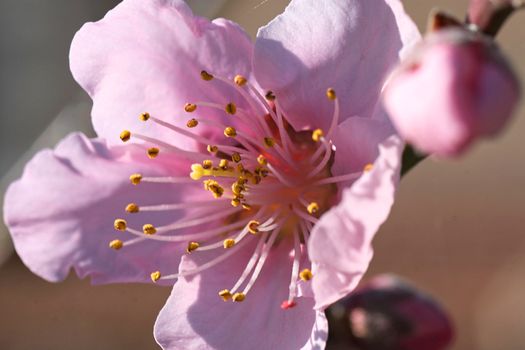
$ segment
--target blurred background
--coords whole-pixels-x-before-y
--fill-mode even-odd
[[[525,349],[525,147],[523,143],[525,131],[524,103],[509,128],[498,140],[484,143],[458,162],[426,161],[404,178],[392,214],[375,240],[376,255],[367,276],[391,271],[410,280],[421,289],[437,298],[448,310],[458,330],[454,350]],[[72,79],[68,66],[69,43],[83,22],[97,20],[119,1],[61,0],[0,0],[0,198],[9,182],[20,176],[23,164],[39,149],[52,146],[70,131],[79,130],[93,136],[89,121],[90,101]],[[88,282],[72,277],[62,284],[50,284],[32,275],[21,263],[12,249],[5,227],[0,225],[0,349],[157,349],[152,336],[153,321],[171,290],[148,285],[90,286]],[[254,37],[257,29],[283,10],[288,0],[189,0],[196,13],[209,17],[226,17],[239,23]],[[500,44],[525,82],[525,12],[514,16],[499,35]],[[407,10],[423,31],[429,10],[436,6],[463,18],[467,0],[403,0]]]

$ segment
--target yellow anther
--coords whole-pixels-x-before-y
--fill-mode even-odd
[[[257,157],[257,161],[260,165],[264,166],[268,164],[266,157],[262,155],[260,155]]]
[[[212,169],[213,165],[213,164],[212,160],[204,160],[202,163],[202,168],[207,170]]]
[[[254,171],[256,175],[262,178],[262,177],[266,177],[268,174],[268,170],[262,167],[256,167]]]
[[[221,198],[224,193],[224,189],[220,186],[218,182],[214,180],[205,180],[204,183],[204,188],[209,191],[213,193],[214,198]]]
[[[126,206],[125,211],[129,213],[138,213],[139,211],[139,207],[138,205],[134,203],[131,203]]]
[[[224,289],[224,290],[219,291],[218,295],[225,301],[227,301],[231,299],[232,298],[232,294],[231,293],[228,289]]]
[[[192,128],[196,127],[199,123],[195,118],[191,118],[193,119],[188,120],[186,124],[186,125],[188,128]]]
[[[139,115],[139,120],[144,121],[144,122],[150,119],[150,117],[151,117],[149,113],[146,112]]]
[[[312,140],[315,142],[319,142],[324,135],[324,133],[321,129],[317,129],[312,132]]]
[[[147,149],[147,154],[150,159],[154,159],[155,158],[159,155],[160,151],[159,148],[154,147]]]
[[[120,139],[124,142],[126,142],[130,140],[131,136],[131,132],[127,130],[125,130],[120,133]]]
[[[228,160],[224,159],[221,159],[219,162],[219,168],[224,169],[222,170],[227,170],[228,168]]]
[[[234,115],[236,113],[237,109],[236,105],[233,103],[228,103],[225,107],[225,111],[229,114]]]
[[[236,196],[237,197],[234,197],[231,201],[231,205],[234,207],[238,207],[241,203],[241,202],[240,198]]]
[[[234,182],[231,187],[232,191],[235,195],[239,195],[245,190],[245,186],[244,185],[237,182]]]
[[[151,279],[154,283],[158,281],[161,277],[161,275],[160,271],[155,271],[150,274]]]
[[[247,79],[244,76],[240,75],[236,75],[234,78],[234,82],[239,86],[243,86],[247,83]]]
[[[231,127],[226,127],[224,130],[224,135],[228,137],[233,137],[237,136],[237,133],[235,128]]]
[[[144,225],[143,226],[143,233],[147,235],[152,235],[156,233],[157,231],[155,227],[151,224],[146,224]]]
[[[251,205],[247,204],[248,203],[243,203],[242,205],[243,209],[247,210],[248,211],[252,209]]]
[[[365,165],[363,170],[366,172],[368,172],[372,170],[373,168],[373,164],[369,163]]]
[[[123,246],[123,242],[121,240],[117,239],[115,240],[114,240],[109,243],[109,247],[115,250],[118,250],[122,248]]]
[[[264,140],[264,144],[268,147],[274,147],[275,143],[275,139],[274,139],[270,137],[265,137]]]
[[[236,162],[234,163],[239,163],[242,159],[240,154],[236,152],[234,152],[231,157],[232,161]]]
[[[304,281],[308,281],[312,279],[313,275],[310,269],[303,269],[299,274],[300,279]]]
[[[187,247],[186,250],[187,253],[190,253],[196,250],[200,247],[200,244],[196,242],[189,242]]]
[[[314,202],[311,202],[307,207],[307,209],[308,213],[312,214],[316,214],[319,210],[319,206],[318,203]]]
[[[213,154],[218,152],[218,147],[214,145],[209,145],[207,146],[207,150],[209,153],[213,153]]]
[[[276,97],[272,91],[268,91],[265,95],[265,98],[269,101],[273,101],[277,98]]]
[[[336,93],[334,89],[332,88],[328,88],[326,92],[326,96],[331,100],[335,100],[336,98]]]
[[[241,302],[245,300],[245,294],[243,293],[235,293],[234,295],[233,293],[232,300],[235,302]]]
[[[115,230],[121,231],[125,231],[127,227],[127,222],[125,220],[121,219],[116,219],[114,222],[114,226]]]
[[[184,107],[184,110],[189,113],[190,113],[194,112],[197,108],[197,105],[195,104],[190,103],[186,103]]]
[[[206,81],[211,81],[214,77],[213,75],[204,70],[202,70],[200,74],[202,79]]]
[[[132,174],[129,179],[133,185],[137,185],[141,182],[142,178],[142,175],[137,173],[133,174]]]
[[[234,239],[227,239],[223,241],[223,247],[226,249],[232,248],[235,244],[236,243]]]
[[[258,227],[260,226],[260,222],[255,220],[253,220],[249,222],[247,226],[248,226],[248,229],[251,234],[257,234],[259,231]]]

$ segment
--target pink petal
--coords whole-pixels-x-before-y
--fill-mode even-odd
[[[142,132],[151,130],[138,120],[139,114],[146,112],[181,126],[194,115],[183,112],[185,103],[204,101],[225,105],[230,102],[237,102],[241,108],[246,105],[234,89],[217,80],[206,82],[200,78],[201,69],[230,79],[237,74],[250,75],[252,44],[244,31],[234,23],[223,19],[218,19],[212,22],[193,15],[187,5],[181,0],[125,0],[98,22],[85,24],[75,37],[72,44],[70,58],[73,76],[94,100],[92,115],[94,127],[99,136],[106,138],[111,145],[118,142],[118,135],[124,129]],[[193,114],[204,111],[208,120],[227,115],[223,111],[203,107]],[[155,136],[168,141],[172,134],[159,127]],[[188,139],[178,139],[178,146],[193,145]]]
[[[379,156],[373,165],[372,170],[363,174],[351,187],[344,190],[341,202],[324,215],[313,229],[308,245],[313,268],[314,277],[312,281],[316,301],[315,308],[323,309],[347,294],[353,290],[366,270],[373,255],[372,240],[378,229],[388,216],[394,197],[398,182],[401,163],[400,158],[404,143],[395,135],[390,137],[380,145]]]
[[[374,163],[379,154],[379,145],[389,136],[393,134],[394,130],[389,122],[385,120],[356,117],[351,117],[339,125],[334,134],[333,141],[337,149],[331,171],[334,176],[342,175],[357,172],[361,172],[367,164]]]
[[[387,73],[398,62],[400,53],[404,46],[411,44],[420,37],[416,27],[404,11],[401,2],[397,0],[369,0],[365,1],[349,0],[336,0],[328,2],[315,0],[292,0],[285,12],[259,30],[255,44],[254,65],[255,76],[262,87],[273,91],[292,124],[297,130],[306,127],[327,127],[333,112],[333,107],[325,97],[326,89],[330,87],[335,89],[340,100],[342,120],[352,115],[368,117],[372,114],[376,104]]]
[[[297,298],[297,306],[287,310],[280,309],[281,302],[287,298],[291,269],[291,262],[288,254],[290,247],[283,244],[271,253],[262,272],[253,288],[242,303],[223,302],[217,294],[222,289],[231,288],[241,274],[253,250],[254,245],[250,244],[224,262],[192,278],[181,278],[175,285],[171,295],[158,317],[155,327],[155,337],[163,349],[255,349],[280,349],[284,350],[307,349],[323,349],[327,336],[327,323],[324,313],[312,310],[313,300],[309,298]],[[184,256],[179,270],[185,271],[209,261],[216,253],[206,253],[197,251],[190,256]]]
[[[124,209],[128,203],[133,202],[143,205],[174,203],[191,194],[185,185],[162,185],[145,183],[135,186],[130,183],[129,175],[138,171],[153,176],[165,176],[180,172],[181,165],[171,162],[162,165],[161,155],[155,160],[148,159],[142,148],[132,146],[109,149],[102,140],[90,140],[80,134],[72,134],[62,141],[54,150],[42,150],[28,164],[21,179],[12,184],[7,192],[5,200],[5,220],[10,230],[17,252],[26,265],[36,274],[49,281],[62,281],[73,267],[81,278],[90,275],[94,283],[138,281],[148,281],[150,273],[158,269],[175,269],[184,249],[173,243],[156,243],[149,240],[114,251],[107,246],[112,239],[128,240],[135,237],[130,234],[113,230],[113,221],[117,218],[126,218],[129,226],[140,229],[144,223],[141,213],[127,214]],[[172,212],[148,213],[147,220],[158,225],[170,223],[182,215]],[[153,161],[158,167],[152,167]]]

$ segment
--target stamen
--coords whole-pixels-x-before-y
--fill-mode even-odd
[[[193,128],[197,126],[198,126],[198,121],[194,118],[193,118],[187,121],[186,125],[188,128]]]
[[[189,113],[191,113],[195,111],[197,109],[197,105],[192,103],[186,103],[184,107],[184,110]]]
[[[187,253],[190,253],[196,250],[200,247],[200,244],[196,242],[189,242],[187,247],[186,250]]]
[[[234,79],[235,84],[242,87],[243,86],[247,83],[247,79],[244,77],[240,75],[236,75]]]
[[[124,142],[126,142],[130,140],[131,136],[131,132],[129,130],[125,130],[120,133],[120,139]]]
[[[335,100],[336,98],[336,94],[334,89],[332,88],[328,88],[326,92],[326,96],[331,100]]]
[[[232,295],[230,291],[226,289],[225,289],[223,290],[222,290],[218,293],[219,295],[225,302],[230,300],[231,298],[232,300]]]
[[[269,101],[274,101],[276,98],[273,92],[271,91],[267,91],[266,95],[265,93],[265,98]]]
[[[235,104],[231,102],[226,105],[225,110],[228,114],[233,115],[237,112],[237,108]]]
[[[147,235],[152,235],[156,233],[157,231],[155,227],[151,224],[145,224],[143,227],[143,233]]]
[[[152,272],[150,275],[151,280],[155,283],[156,282],[161,278],[161,274],[160,271],[154,271],[156,272]]]
[[[126,212],[131,213],[138,213],[139,211],[139,206],[137,204],[133,203],[129,203],[126,207],[125,210]]]
[[[235,161],[233,162],[237,163],[241,162],[242,159],[240,154],[236,152],[234,152],[231,157],[232,161]]]
[[[259,231],[260,222],[255,220],[253,220],[248,223],[248,229],[251,234],[257,234]]]
[[[307,206],[307,210],[309,214],[314,214],[318,213],[319,209],[319,207],[318,203],[314,202],[312,202]]]
[[[232,296],[232,300],[235,302],[241,302],[245,300],[245,294],[243,293],[236,293]]]
[[[115,230],[120,231],[125,231],[127,227],[127,222],[125,220],[121,219],[116,219],[114,222],[114,226]]]
[[[139,120],[146,122],[145,121],[149,120],[150,116],[150,114],[146,112],[141,114],[140,113]]]
[[[303,269],[299,274],[300,279],[304,281],[310,281],[313,277],[313,275],[310,269]]]
[[[213,80],[214,76],[211,74],[204,70],[202,70],[200,74],[202,79],[206,81],[210,81]]]
[[[160,152],[159,148],[153,147],[151,148],[149,148],[147,152],[149,158],[152,159],[156,158],[159,154]]]
[[[265,137],[264,139],[264,143],[266,147],[270,148],[275,146],[276,142],[274,141],[276,140],[270,137]]]
[[[226,249],[232,248],[235,244],[236,243],[234,239],[227,239],[223,241],[223,247]]]
[[[373,168],[373,164],[369,163],[370,164],[366,164],[363,170],[364,172],[368,172],[372,170]]]
[[[137,185],[141,182],[142,178],[142,175],[137,173],[130,175],[130,180],[133,185]]]
[[[232,127],[226,127],[224,130],[224,135],[228,137],[233,138],[238,135],[237,134],[236,129]]]
[[[339,176],[325,178],[315,182],[310,186],[316,186],[329,184],[347,181],[354,180],[360,177],[362,173],[360,172],[354,172],[356,173],[351,173]]]
[[[324,135],[323,131],[321,129],[317,129],[312,132],[312,140],[315,142],[319,142]]]
[[[208,145],[207,147],[207,151],[210,153],[214,154],[218,152],[218,147],[214,145]]]
[[[123,242],[121,240],[117,239],[114,240],[113,240],[109,243],[109,247],[115,250],[120,250],[123,246]]]

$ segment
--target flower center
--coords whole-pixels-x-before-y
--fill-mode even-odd
[[[130,181],[136,185],[145,182],[164,184],[183,183],[208,193],[205,200],[197,202],[143,206],[131,202],[125,209],[130,214],[152,211],[187,210],[184,218],[168,225],[158,227],[147,223],[139,230],[129,227],[124,219],[115,219],[115,230],[128,232],[136,237],[127,241],[117,240],[110,241],[110,247],[117,250],[150,239],[169,242],[187,242],[186,250],[187,254],[196,254],[200,251],[223,250],[217,257],[194,269],[173,274],[157,271],[150,274],[153,281],[174,279],[199,273],[218,264],[245,247],[249,241],[257,240],[257,244],[242,274],[232,287],[218,292],[223,300],[243,301],[256,281],[272,248],[283,241],[289,241],[293,247],[292,271],[289,296],[281,305],[284,310],[294,306],[299,280],[308,281],[313,277],[307,257],[306,243],[313,227],[321,214],[334,204],[337,183],[356,179],[362,172],[333,176],[330,170],[335,152],[331,137],[339,118],[339,106],[335,91],[328,88],[326,97],[335,104],[330,128],[326,132],[320,129],[296,131],[291,127],[275,95],[268,91],[264,96],[242,76],[238,75],[232,80],[214,76],[203,70],[200,78],[211,83],[216,79],[237,90],[250,108],[243,110],[234,103],[196,102],[188,103],[183,107],[186,113],[198,115],[201,108],[221,109],[236,122],[229,125],[220,120],[207,120],[197,116],[188,120],[185,128],[169,123],[145,112],[139,117],[144,122],[148,121],[169,129],[180,136],[191,138],[203,146],[201,151],[188,151],[148,136],[124,131],[120,136],[124,143],[133,137],[152,145],[146,154],[153,159],[166,151],[167,156],[189,160],[189,177],[147,177],[140,174],[131,174]],[[194,131],[201,125],[219,129],[225,137],[220,145]],[[182,229],[196,232],[191,234],[179,234]]]

